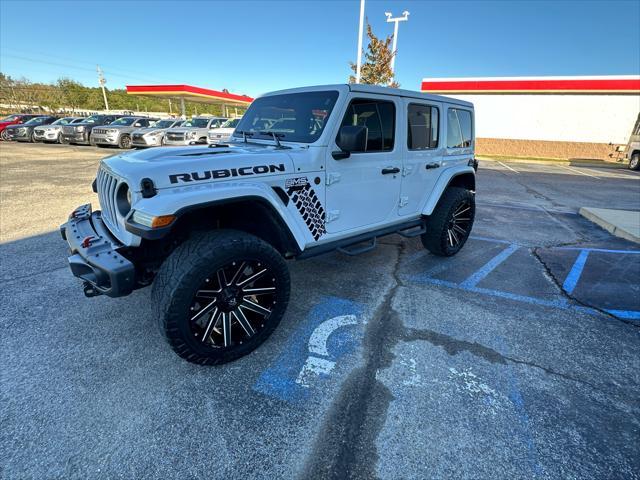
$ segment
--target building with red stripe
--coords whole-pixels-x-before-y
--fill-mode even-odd
[[[500,77],[478,78],[424,78],[421,87],[422,92],[441,94],[473,102],[475,106],[476,120],[477,153],[481,155],[498,155],[528,157],[610,159],[617,155],[617,146],[626,144],[635,124],[640,117],[640,76],[581,76],[577,77]]]

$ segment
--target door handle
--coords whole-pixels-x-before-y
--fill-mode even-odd
[[[432,169],[439,168],[440,166],[440,164],[436,162],[434,162],[432,163],[426,164],[425,167],[427,169]]]
[[[396,174],[400,172],[400,168],[396,167],[386,167],[388,168],[383,168],[381,172],[383,175],[390,174]]]

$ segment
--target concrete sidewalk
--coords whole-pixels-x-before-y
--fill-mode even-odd
[[[579,211],[580,215],[595,223],[609,232],[614,235],[636,243],[640,243],[640,211],[619,210],[587,207],[582,207]]]

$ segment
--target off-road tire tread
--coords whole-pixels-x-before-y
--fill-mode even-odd
[[[151,291],[152,308],[161,333],[174,351],[180,356],[190,362],[205,365],[215,365],[225,363],[245,355],[265,341],[279,323],[286,309],[289,297],[290,279],[287,264],[281,255],[270,245],[259,238],[245,232],[233,230],[218,230],[207,232],[197,233],[177,248],[163,263],[155,278]],[[194,352],[181,336],[178,327],[178,323],[186,312],[177,305],[187,297],[190,302],[193,285],[201,274],[199,270],[203,265],[215,262],[217,252],[229,253],[235,251],[241,252],[252,251],[268,257],[275,267],[274,274],[279,276],[279,286],[286,294],[285,300],[279,302],[280,315],[272,315],[267,325],[256,334],[259,341],[249,350],[238,354],[235,350],[216,357],[204,356]]]
[[[451,250],[447,243],[446,226],[450,217],[453,213],[455,206],[466,199],[470,200],[473,207],[473,213],[475,217],[475,194],[467,189],[459,187],[448,187],[443,194],[431,215],[426,219],[426,232],[421,235],[421,240],[424,247],[434,254],[440,256],[451,256],[456,254],[464,245],[466,238],[457,249]]]
[[[636,153],[635,153],[630,159],[628,168],[631,170],[636,171],[640,170],[640,154]],[[635,158],[637,162],[635,166],[632,166],[632,163]]]

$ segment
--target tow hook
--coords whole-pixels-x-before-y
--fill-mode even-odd
[[[84,282],[83,285],[83,292],[85,296],[89,298],[97,296],[101,294],[92,284],[88,282]]]
[[[88,236],[84,238],[81,243],[82,248],[89,248],[92,244],[93,243],[99,239],[94,236]]]

